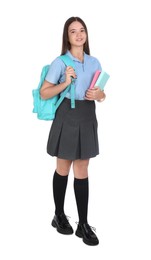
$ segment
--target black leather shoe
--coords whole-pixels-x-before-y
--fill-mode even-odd
[[[93,233],[91,226],[90,228],[89,224],[85,223],[87,224],[78,224],[78,227],[75,233],[76,235],[77,236],[81,238],[83,238],[83,242],[88,245],[92,245],[92,246],[100,244],[99,243],[99,241],[97,237],[94,232]]]
[[[53,219],[51,225],[52,223],[52,226],[56,228],[59,233],[69,235],[69,234],[73,234],[73,229],[64,213],[60,214],[59,216],[55,215]]]

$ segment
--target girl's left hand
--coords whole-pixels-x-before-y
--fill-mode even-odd
[[[105,92],[104,94],[104,91],[100,91],[102,90],[98,87],[94,87],[93,89],[88,89],[86,93],[85,99],[91,101],[96,100],[101,102],[105,100],[104,99],[106,98]]]

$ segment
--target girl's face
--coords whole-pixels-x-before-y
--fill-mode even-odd
[[[71,45],[71,47],[76,46],[74,47],[79,47],[83,46],[86,41],[87,37],[86,32],[83,26],[80,22],[76,21],[75,21],[73,22],[72,22],[68,28],[68,35],[69,41]]]

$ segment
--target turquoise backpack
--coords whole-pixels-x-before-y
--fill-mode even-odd
[[[75,108],[74,89],[74,79],[71,83],[62,93],[62,95],[59,95],[59,94],[49,99],[45,100],[41,98],[40,93],[40,89],[44,81],[49,69],[50,65],[45,65],[42,69],[40,79],[40,81],[37,88],[32,90],[33,100],[33,113],[37,113],[37,118],[41,120],[52,120],[55,118],[55,114],[57,109],[65,97],[68,91],[70,90],[71,98],[71,108]],[[64,62],[66,66],[71,66],[75,69],[74,63],[72,59],[67,55],[62,55],[58,57]]]

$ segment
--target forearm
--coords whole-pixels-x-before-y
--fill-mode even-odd
[[[48,99],[58,94],[64,90],[67,86],[67,84],[68,83],[64,82],[57,85],[54,85],[46,87],[42,88],[44,87],[41,88],[40,93],[42,99]]]

